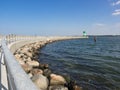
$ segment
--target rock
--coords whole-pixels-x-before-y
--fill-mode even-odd
[[[26,73],[31,72],[29,71],[33,68],[31,66],[27,64],[22,64],[24,65],[21,65],[23,69],[24,69]]]
[[[70,82],[65,84],[65,86],[67,86],[69,90],[74,90],[75,81],[74,83],[74,81],[70,81]]]
[[[82,90],[82,87],[78,86],[75,81],[70,81],[70,82],[65,84],[66,88],[67,86],[69,90]]]
[[[43,71],[40,69],[39,69],[35,68],[37,69],[32,69],[31,72],[32,75],[43,74]]]
[[[33,67],[39,67],[39,62],[37,61],[27,61],[27,65],[28,64]]]
[[[63,85],[67,82],[66,81],[62,76],[54,74],[51,74],[50,77],[50,85]]]
[[[25,57],[26,56],[22,53],[18,54],[22,57],[19,58]]]
[[[49,86],[49,90],[68,90],[68,88],[61,85],[52,85],[54,86]]]
[[[50,69],[44,69],[43,74],[44,76],[49,77],[52,72]]]
[[[28,73],[29,78],[32,78],[34,76],[30,73]]]
[[[15,54],[15,58],[18,60],[19,60],[21,56],[19,54]]]
[[[44,70],[44,64],[41,64],[40,62],[39,67],[40,69]]]
[[[40,58],[36,55],[32,55],[34,56],[30,58],[33,60],[38,59]]]
[[[30,46],[26,45],[22,48],[21,52],[29,52],[29,47]]]
[[[68,84],[70,82],[71,80],[71,79],[70,75],[66,74],[62,74],[62,75]]]
[[[44,69],[42,70],[47,69],[49,68],[49,65],[47,64],[39,64],[39,68]]]
[[[21,58],[27,59],[30,58],[26,55],[22,56]]]
[[[74,90],[82,90],[82,87],[77,86],[79,85],[74,85],[73,89],[74,87]]]
[[[44,64],[44,69],[48,69],[49,67],[49,65],[48,64]]]
[[[29,52],[26,52],[23,54],[27,55],[27,56],[32,58],[33,54]]]
[[[28,56],[27,61],[31,61],[33,60],[29,57]]]
[[[36,75],[31,78],[33,82],[34,82],[37,87],[43,90],[47,90],[49,83],[48,79],[44,76],[42,74],[38,74]]]
[[[14,54],[15,55],[16,54],[20,54],[21,52],[21,48],[17,50]]]
[[[17,61],[21,64],[19,65],[24,65],[26,63],[24,61],[20,60]]]

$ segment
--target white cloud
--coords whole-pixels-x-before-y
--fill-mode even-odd
[[[116,1],[118,2],[113,2],[112,5],[115,6],[120,4],[120,0]]]
[[[114,11],[119,12],[120,12],[120,9],[118,9]]]
[[[114,16],[120,15],[120,9],[116,9],[112,14]]]
[[[105,26],[105,24],[99,23],[97,23],[93,25],[97,26]]]
[[[120,0],[116,2],[116,5],[120,4]]]

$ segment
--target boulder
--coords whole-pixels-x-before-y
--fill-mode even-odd
[[[26,55],[25,55],[20,58],[28,59],[28,56]]]
[[[43,74],[43,71],[40,69],[34,68],[36,69],[32,69],[31,72],[32,75]]]
[[[31,61],[33,60],[29,57],[28,56],[27,61]]]
[[[64,86],[68,87],[69,90],[82,90],[82,87],[78,86],[75,81],[72,81],[72,80],[68,83],[64,84]]]
[[[37,61],[27,61],[26,63],[33,67],[39,67],[39,62]]]
[[[44,70],[44,64],[41,64],[40,62],[39,67],[40,69]]]
[[[20,51],[22,53],[30,52],[29,51],[29,49],[27,45],[23,47],[22,47]]]
[[[19,60],[21,56],[19,54],[15,54],[15,58],[18,60]]]
[[[44,76],[49,77],[52,72],[50,69],[44,69],[43,74]]]
[[[28,77],[31,78],[34,76],[30,73],[28,73]]]
[[[21,58],[26,56],[22,53],[18,54],[20,55],[20,59]]]
[[[40,62],[39,67],[39,68],[44,69],[48,69],[49,67],[49,65],[47,64],[41,64]]]
[[[24,52],[25,56],[26,54],[27,56],[32,58],[33,54],[29,52]]]
[[[37,51],[34,51],[35,56],[36,55],[39,55],[39,51],[35,50]]]
[[[33,68],[28,64],[23,64],[21,65],[24,70],[26,73],[31,72],[29,71]]]
[[[49,90],[68,90],[68,88],[61,85],[52,85],[54,86],[49,86]]]
[[[44,69],[48,69],[49,67],[49,65],[48,64],[44,64]]]
[[[82,90],[82,87],[77,86],[79,85],[74,85],[73,89],[74,87],[74,90]]]
[[[67,82],[66,81],[63,76],[54,74],[51,74],[50,77],[50,85],[63,85]]]
[[[18,61],[20,65],[24,65],[26,63],[24,61],[20,60],[18,60]]]
[[[34,82],[37,87],[43,90],[47,90],[49,83],[48,79],[44,76],[42,74],[38,74],[36,75],[31,78],[33,82]]]

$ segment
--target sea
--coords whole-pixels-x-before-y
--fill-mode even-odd
[[[94,40],[94,36],[89,36],[89,38],[84,39],[80,39],[68,40],[58,41],[48,44],[41,49],[40,50],[40,55],[39,60],[41,63],[45,63],[49,64],[50,69],[55,73],[64,75],[68,75],[73,81],[74,79],[76,83],[84,89],[82,90],[120,90],[120,36],[96,36],[96,43]]]

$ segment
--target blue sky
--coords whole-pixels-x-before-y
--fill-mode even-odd
[[[82,32],[85,31],[90,35],[120,35],[120,0],[0,0],[0,34],[15,34],[34,35],[82,35]]]

